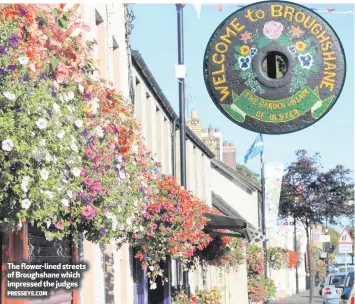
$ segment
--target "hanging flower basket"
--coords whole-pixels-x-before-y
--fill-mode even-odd
[[[179,260],[185,269],[196,250],[205,248],[211,240],[208,234],[203,233],[203,229],[207,222],[207,218],[202,215],[210,210],[208,206],[201,202],[190,193],[179,186],[174,178],[170,176],[162,176],[156,180],[157,189],[151,195],[151,200],[144,209],[142,216],[136,218],[135,223],[141,228],[130,235],[130,242],[141,250],[136,257],[142,260],[144,255],[147,254],[147,262],[143,263],[143,267],[149,269],[148,275],[151,277],[151,281],[154,282],[157,276],[162,275],[162,271],[159,266],[159,262],[166,259],[169,255],[174,259]]]
[[[289,257],[287,252],[284,248],[278,247],[270,247],[266,250],[268,250],[268,260],[270,267],[276,270],[279,270],[283,268],[287,268],[289,265]]]
[[[272,300],[273,298],[276,294],[276,288],[273,281],[270,279],[265,278],[263,275],[255,275],[248,278],[248,295],[249,303],[258,303],[263,302],[267,300]]]
[[[248,273],[249,275],[262,274],[264,273],[264,251],[262,247],[260,245],[256,244],[250,244],[247,246],[246,255],[247,262],[248,268]]]
[[[296,252],[291,250],[287,250],[289,259],[288,258],[289,262],[289,269],[295,269],[297,267],[298,263],[298,256]]]

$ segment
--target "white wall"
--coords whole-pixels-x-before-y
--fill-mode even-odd
[[[129,85],[128,60],[127,47],[125,37],[125,25],[124,8],[123,4],[117,3],[97,3],[93,4],[83,4],[79,9],[85,22],[91,28],[90,32],[85,32],[85,39],[95,39],[103,42],[95,49],[94,54],[101,62],[100,69],[103,78],[114,84],[115,88],[122,93],[125,99],[129,99]],[[99,246],[86,241],[84,243],[84,260],[90,264],[90,268],[85,275],[80,294],[81,304],[105,304],[104,272],[102,262],[102,253]],[[114,278],[114,285],[115,303],[120,304],[133,303],[133,283],[131,278],[130,263],[130,257],[128,253],[128,247],[126,246],[121,250],[113,252],[113,271],[117,274]],[[119,65],[114,65],[113,42],[114,38],[118,46],[118,57]],[[102,18],[103,22],[101,26],[103,36],[99,37],[99,30],[96,24],[96,11]],[[114,75],[117,71],[119,75],[119,83],[114,83]],[[121,290],[123,285],[125,290]]]
[[[239,213],[241,216],[255,227],[257,228],[259,226],[258,213],[258,192],[256,191],[246,190],[246,186],[236,184],[236,183],[221,173],[220,169],[216,168],[212,165],[211,183],[212,191],[219,196]]]

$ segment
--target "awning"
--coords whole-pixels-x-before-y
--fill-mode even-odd
[[[263,240],[264,238],[262,233],[252,225],[245,220],[238,212],[231,207],[219,196],[212,191],[212,204],[217,210],[226,215],[218,215],[210,213],[206,213],[205,215],[208,219],[208,222],[205,228],[206,232],[211,235],[226,236],[234,237],[245,238],[250,242],[258,242]],[[215,231],[216,230],[229,230],[225,233]]]

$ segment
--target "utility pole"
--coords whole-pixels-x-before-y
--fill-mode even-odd
[[[183,21],[183,6],[180,4],[176,4],[177,14],[178,48],[178,65],[176,71],[176,75],[178,79],[179,83],[179,113],[180,123],[179,121],[180,129],[180,157],[181,179],[181,185],[186,189],[187,184],[186,181],[186,135],[185,112],[185,78],[184,53],[184,44]],[[187,296],[190,297],[190,289],[188,277],[188,272],[184,270],[183,275],[183,288]]]
[[[268,267],[267,258],[268,258],[267,251],[267,243],[266,226],[266,222],[265,193],[265,186],[264,165],[263,152],[262,150],[260,154],[261,170],[261,178],[262,198],[261,206],[262,212],[262,227],[264,239],[263,241],[264,255],[264,274],[265,278],[268,278],[268,274],[267,265]],[[263,143],[263,136],[264,135],[260,134],[260,138]],[[264,303],[266,304],[268,303],[267,299]]]
[[[294,250],[298,257],[297,242],[297,226],[296,228],[297,223],[295,217],[294,219]],[[298,262],[297,262],[295,270],[296,280],[296,294],[299,294],[299,285],[298,268]]]
[[[297,221],[295,217],[293,217],[294,233],[294,250],[296,253],[298,259],[297,241]],[[299,284],[298,267],[298,262],[297,262],[295,270],[296,282],[296,294],[299,294]],[[296,197],[293,197],[292,193],[290,196],[294,203],[296,202]],[[292,174],[292,183],[294,187],[295,185],[294,176]]]

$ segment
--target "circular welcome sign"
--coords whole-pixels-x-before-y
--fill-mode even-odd
[[[255,3],[235,12],[224,20],[214,32],[207,46],[204,59],[204,77],[207,88],[212,99],[218,108],[231,120],[242,127],[255,132],[267,134],[279,134],[295,132],[311,125],[324,116],[332,107],[340,95],[345,79],[345,56],[340,40],[329,24],[320,16],[300,5],[284,1],[280,2],[265,2]]]

